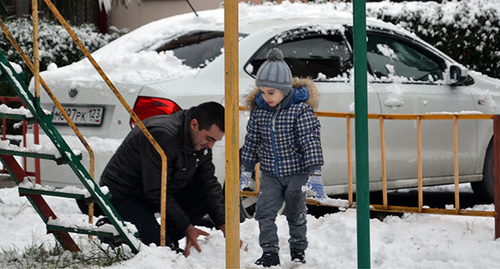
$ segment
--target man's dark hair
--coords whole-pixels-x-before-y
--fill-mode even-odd
[[[192,119],[197,119],[199,126],[199,130],[209,130],[214,123],[222,132],[225,132],[224,127],[225,129],[225,122],[224,107],[220,104],[216,102],[207,102],[199,105],[193,109],[192,115]]]

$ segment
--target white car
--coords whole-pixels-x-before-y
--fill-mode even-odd
[[[224,103],[224,51],[223,47],[224,13],[222,8],[198,13],[199,17],[192,13],[172,17],[150,23],[114,41],[92,54],[128,103],[141,118],[187,108],[209,100]],[[321,92],[319,111],[354,112],[353,79],[352,18],[351,13],[337,10],[334,3],[306,4],[289,2],[282,5],[239,5],[239,85],[241,102],[253,83],[254,78],[269,49],[276,46],[281,49],[294,76],[313,78]],[[494,114],[500,111],[496,103],[499,97],[499,81],[468,70],[458,63],[409,32],[391,24],[367,18],[368,98],[368,113],[471,113]],[[40,74],[75,121],[79,129],[88,139],[96,154],[96,180],[121,141],[131,129],[130,116],[86,60],[61,68],[53,68]],[[486,201],[493,200],[493,153],[491,143],[493,132],[492,120],[466,120],[458,122],[460,182],[473,182],[473,190]],[[417,130],[415,121],[390,121],[385,123],[385,131],[388,189],[395,189],[417,186],[418,169],[417,158]],[[425,121],[422,126],[423,185],[450,184],[454,180],[453,127],[452,121]],[[323,178],[327,195],[346,194],[348,189],[347,180],[346,119],[320,117],[324,157]],[[370,189],[374,191],[382,188],[381,179],[382,175],[379,121],[369,120]],[[70,170],[48,161],[42,163],[42,182],[58,186],[78,183]],[[42,93],[42,107],[53,112],[58,128],[72,146],[82,151],[84,164],[89,158],[69,127],[64,124],[50,99]],[[214,149],[217,177],[224,183],[224,142],[219,142]],[[244,138],[248,112],[240,112],[240,146]]]

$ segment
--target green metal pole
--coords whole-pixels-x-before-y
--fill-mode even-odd
[[[356,188],[357,234],[358,268],[370,268],[370,256],[369,197],[369,168],[368,145],[368,131],[367,76],[366,15],[366,0],[353,0],[353,7],[354,41],[354,55],[355,119],[356,168]]]

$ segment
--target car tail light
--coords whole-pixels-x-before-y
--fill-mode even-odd
[[[139,97],[136,102],[133,110],[141,121],[150,117],[158,115],[167,114],[172,114],[182,109],[177,104],[170,100],[166,99],[151,97]],[[132,117],[130,120],[130,124],[133,129],[136,124]]]

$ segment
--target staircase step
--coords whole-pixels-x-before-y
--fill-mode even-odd
[[[18,188],[20,196],[23,196],[31,194],[41,195],[54,196],[56,197],[71,198],[78,200],[84,200],[91,199],[91,197],[86,197],[82,190],[82,192],[81,193],[77,192],[73,192],[63,189],[54,189],[56,188],[51,189],[41,185],[35,184],[38,186],[34,188],[28,187],[23,187],[27,184],[21,184]]]
[[[84,201],[87,205],[95,202],[94,197],[90,195],[88,191],[74,187],[70,187],[58,188],[51,186],[44,185],[33,183],[26,179],[18,185],[19,196],[34,195],[42,195],[74,199]],[[109,200],[110,196],[109,193],[105,195]]]
[[[91,235],[97,236],[101,238],[108,238],[102,241],[109,243],[123,243],[123,235],[119,232],[115,226],[110,223],[105,222],[98,226],[97,226],[88,222],[84,220],[89,216],[81,214],[81,217],[77,216],[70,217],[68,216],[61,216],[55,219],[50,218],[47,222],[46,226],[48,233],[55,233],[59,232],[72,233]],[[137,233],[132,236],[137,237],[138,235]]]
[[[68,232],[82,234],[92,235],[100,237],[111,238],[119,238],[120,236],[116,231],[116,234],[115,233],[107,231],[103,231],[100,227],[91,226],[93,227],[69,227],[51,224],[47,224],[47,232]],[[112,225],[109,226],[113,227]]]
[[[50,160],[54,160],[58,164],[65,164],[66,160],[57,152],[44,150],[42,146],[38,145],[34,145],[31,147],[20,147],[13,145],[12,146],[8,140],[0,140],[0,155],[6,155],[26,157],[42,159]],[[81,161],[83,155],[79,154],[80,155],[76,155],[78,161]]]
[[[0,148],[0,155],[9,155],[27,157],[35,158],[52,160],[57,161],[63,158],[60,157],[56,157],[55,155],[51,154],[34,152],[24,151],[23,148],[14,149],[10,149]]]
[[[94,235],[101,237],[110,238],[119,238],[120,234],[116,228],[112,225],[107,223],[101,226],[97,226],[93,224],[88,222],[88,215],[82,214],[71,215],[73,216],[65,215],[59,216],[56,218],[49,218],[46,223],[48,233],[49,232],[67,232],[83,234]]]
[[[14,120],[18,120],[20,121],[25,120],[29,121],[33,121],[35,120],[31,117],[27,117],[26,115],[22,114],[16,114],[4,113],[0,112],[0,118],[2,118]]]
[[[22,120],[26,120],[30,123],[32,123],[36,122],[36,121],[30,111],[24,107],[15,108],[11,108],[9,107],[5,104],[0,104],[0,118],[22,121]]]

